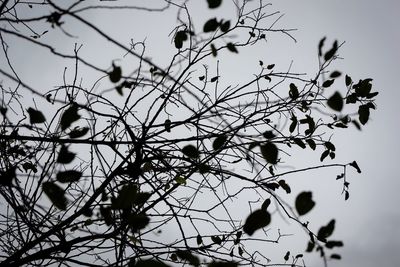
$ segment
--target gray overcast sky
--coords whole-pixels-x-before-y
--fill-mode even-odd
[[[372,114],[372,118],[363,131],[346,131],[335,135],[335,143],[339,150],[338,157],[349,162],[356,159],[363,171],[360,176],[354,172],[350,174],[351,189],[349,201],[345,202],[340,194],[340,185],[334,181],[334,176],[321,178],[321,181],[313,182],[321,177],[313,176],[303,178],[300,182],[305,184],[304,188],[309,188],[315,191],[319,208],[315,213],[322,224],[333,218],[337,219],[335,235],[345,243],[345,247],[337,251],[344,258],[340,261],[330,263],[334,267],[354,266],[358,267],[387,266],[397,266],[400,247],[400,210],[397,206],[400,201],[400,183],[397,171],[400,147],[399,135],[400,115],[397,102],[400,98],[400,90],[397,86],[400,56],[400,18],[398,14],[400,10],[400,2],[395,0],[372,1],[358,0],[337,0],[325,1],[321,0],[287,1],[272,1],[272,9],[279,10],[286,15],[279,23],[282,27],[299,29],[294,34],[298,42],[294,43],[288,38],[279,38],[270,40],[271,52],[265,51],[264,59],[270,58],[282,58],[282,65],[294,60],[294,70],[313,72],[317,63],[316,53],[318,41],[325,35],[331,42],[335,39],[346,42],[339,54],[345,59],[336,64],[339,69],[357,78],[374,78],[373,85],[380,93],[377,100],[378,110]],[[130,33],[139,39],[148,36],[150,46],[152,40],[157,40],[158,36],[150,36],[160,21],[154,20],[141,32],[129,32],[129,24],[122,29],[111,31],[118,21],[124,22],[124,17],[113,18],[114,24],[109,24],[104,16],[94,16],[94,20],[106,22],[104,26],[113,35],[120,37]],[[104,47],[91,47],[87,45],[83,48],[107,68],[111,59],[120,57],[119,53]],[[59,69],[47,70],[45,75],[50,79],[59,79],[64,65],[59,64]],[[38,70],[29,71],[29,64],[19,68],[28,77],[36,77]],[[308,262],[307,266],[320,266],[320,261]],[[241,69],[232,67],[230,75],[235,75]],[[39,60],[40,54],[33,54],[29,60]],[[70,51],[74,40],[63,45]],[[90,44],[92,36],[84,36]],[[257,49],[254,53],[261,54]],[[20,62],[27,59],[19,58]]]

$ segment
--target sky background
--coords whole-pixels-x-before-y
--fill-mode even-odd
[[[374,1],[356,0],[335,0],[327,1],[315,0],[289,1],[273,0],[271,10],[280,10],[285,16],[278,22],[281,27],[298,29],[294,34],[297,44],[288,38],[276,35],[268,41],[268,50],[253,49],[248,58],[257,58],[286,66],[293,60],[293,70],[313,74],[318,66],[317,45],[322,37],[327,36],[327,48],[336,38],[339,42],[346,41],[339,54],[345,59],[335,63],[338,69],[350,75],[355,79],[373,78],[373,89],[380,91],[376,102],[378,107],[363,131],[352,130],[338,131],[334,136],[338,161],[350,162],[356,159],[362,170],[361,176],[354,171],[348,174],[350,184],[350,200],[345,202],[341,194],[341,183],[335,182],[336,172],[324,172],[310,173],[293,183],[296,190],[310,189],[314,192],[317,203],[312,219],[325,225],[332,217],[337,219],[335,237],[344,241],[345,246],[336,251],[343,256],[341,261],[331,262],[332,267],[353,266],[357,267],[388,266],[397,266],[400,247],[400,210],[397,206],[400,202],[398,168],[400,145],[399,137],[400,114],[399,110],[400,88],[398,88],[400,53],[400,18],[397,14],[400,10],[400,2],[393,0]],[[176,22],[175,17],[149,16],[145,13],[134,17],[109,15],[98,12],[92,15],[91,20],[117,39],[128,43],[132,36],[137,40],[142,40],[147,37],[148,49],[159,61],[168,60],[168,51],[175,51],[171,44],[165,47],[163,42],[172,28],[168,27]],[[40,62],[43,58],[42,52],[31,51],[28,59],[23,54],[15,52],[13,60],[22,76],[36,87],[47,86],[59,80],[65,66],[65,62],[49,59],[44,65],[38,64],[34,70],[27,62]],[[79,40],[85,44],[81,51],[104,68],[109,67],[112,59],[121,57],[121,51],[109,46],[97,46],[98,37],[83,29]],[[246,69],[251,68],[245,56],[226,59],[224,72],[237,78]],[[198,1],[192,15],[207,18],[212,16],[206,8],[205,1]],[[47,40],[70,52],[76,40],[60,43],[56,33]],[[308,266],[321,266],[321,261],[312,259],[306,262]],[[84,81],[87,85],[92,84],[96,78],[88,75]],[[308,158],[299,159],[298,166],[307,165]],[[22,44],[15,43],[15,51],[23,49]],[[69,24],[65,29],[73,31],[75,25]],[[302,238],[299,247],[304,247],[306,238]],[[233,11],[225,6],[227,16]],[[293,237],[285,244],[292,245]],[[161,30],[166,24],[168,31]]]

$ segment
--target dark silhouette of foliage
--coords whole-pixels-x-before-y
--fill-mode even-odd
[[[294,39],[290,29],[277,28],[276,23],[281,17],[262,1],[159,1],[136,6],[127,1],[15,1],[3,0],[0,6],[0,37],[2,45],[0,112],[0,246],[1,266],[48,266],[180,266],[184,265],[217,267],[256,266],[304,266],[308,256],[288,251],[283,257],[271,258],[259,243],[275,243],[277,247],[281,238],[291,238],[279,232],[271,223],[280,215],[307,233],[305,252],[319,253],[326,266],[330,259],[341,259],[336,250],[344,243],[334,239],[335,219],[317,229],[309,224],[316,201],[310,191],[304,191],[286,201],[292,193],[290,174],[328,168],[338,169],[336,181],[343,183],[343,199],[350,197],[347,174],[362,173],[356,161],[341,163],[334,161],[337,153],[333,133],[352,127],[360,129],[368,122],[378,93],[373,90],[372,79],[353,80],[350,75],[333,68],[342,44],[323,37],[316,52],[319,62],[314,75],[294,73],[283,66],[262,59],[254,61],[259,73],[231,81],[228,74],[219,68],[219,61],[228,55],[239,62],[242,54],[278,34]],[[146,41],[118,40],[93,22],[90,15],[101,10],[120,16],[121,12],[152,14],[175,14],[177,23],[169,35],[170,43],[160,43],[157,47],[173,52],[167,65],[146,52]],[[36,88],[34,82],[25,80],[15,68],[9,51],[15,46],[30,68],[40,68],[47,62],[30,62],[30,50],[18,48],[21,43],[48,53],[46,57],[64,60],[66,66],[62,84],[49,84],[47,88]],[[53,33],[80,42],[79,26],[105,41],[98,46],[119,48],[119,58],[108,58],[109,66],[90,60],[76,43],[72,54],[58,48],[62,41],[52,42],[45,38]],[[317,153],[321,161],[288,171],[284,166],[292,151],[296,153]],[[228,5],[235,8],[237,13],[228,15],[221,8]],[[89,73],[97,79],[89,87],[85,82]],[[190,4],[201,5],[202,11],[192,13]],[[141,27],[147,27],[151,21],[143,21]],[[168,35],[162,32],[147,34]],[[106,52],[97,57],[108,57]],[[113,24],[116,30],[122,25]]]

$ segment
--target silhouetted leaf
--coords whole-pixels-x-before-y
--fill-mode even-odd
[[[217,55],[217,50],[215,46],[213,45],[215,44],[211,44],[210,46],[211,50],[213,56],[216,57]]]
[[[271,164],[277,164],[278,160],[278,149],[276,145],[270,142],[268,142],[265,144],[260,146],[260,148],[262,155],[267,162]]]
[[[80,115],[76,112],[78,112],[78,108],[77,105],[72,104],[67,110],[65,110],[61,117],[60,123],[62,131],[68,128],[73,122],[79,119],[80,119]]]
[[[29,113],[30,120],[30,124],[42,123],[46,121],[46,119],[41,111],[36,110],[30,107],[30,108],[27,109],[28,115]]]
[[[361,173],[361,170],[358,165],[356,161],[354,161],[349,164],[349,165],[356,169],[358,173]]]
[[[255,231],[264,227],[268,225],[271,221],[271,217],[269,213],[265,210],[263,209],[258,209],[260,210],[256,210],[250,214],[247,218],[245,223],[243,227],[243,231],[250,236],[254,234]]]
[[[26,162],[22,164],[22,166],[24,169],[26,173],[28,170],[32,170],[35,173],[37,173],[37,169],[35,165],[31,162]]]
[[[299,92],[297,87],[294,83],[290,83],[289,97],[294,100],[295,99],[299,97]]]
[[[367,105],[360,105],[358,110],[359,118],[360,123],[364,125],[368,122],[370,113],[369,108]]]
[[[76,127],[68,134],[70,138],[78,138],[82,137],[88,133],[89,129],[88,127],[84,127],[80,128],[78,127]]]
[[[222,1],[223,0],[207,0],[208,4],[208,7],[211,9],[217,8],[221,5]]]
[[[266,199],[263,203],[261,207],[262,209],[267,210],[267,209],[271,203],[271,201],[268,197],[268,199]]]
[[[365,97],[369,99],[373,98],[379,94],[378,92],[372,92],[374,93],[370,93]]]
[[[227,43],[227,49],[232,52],[234,53],[238,53],[238,51],[236,47],[233,43]]]
[[[164,127],[167,132],[171,132],[171,120],[167,119],[166,119],[164,123]]]
[[[349,198],[349,192],[347,191],[345,191],[345,200],[348,200]]]
[[[184,155],[190,158],[197,158],[201,155],[200,154],[198,150],[195,146],[191,145],[188,145],[184,147],[183,146],[182,150],[181,150]]]
[[[325,61],[327,61],[331,59],[336,54],[338,47],[338,45],[337,40],[335,40],[331,49],[325,53],[324,57]]]
[[[43,192],[45,193],[50,200],[54,206],[61,210],[65,210],[67,208],[68,202],[64,194],[64,190],[53,182],[44,182],[42,185]]]
[[[323,37],[320,41],[318,46],[318,50],[319,56],[322,56],[322,50],[324,43],[326,39],[326,37]]]
[[[334,79],[330,79],[332,80],[327,80],[321,85],[326,88],[327,88],[331,86],[334,82]]]
[[[345,78],[345,82],[346,86],[349,86],[352,82],[352,78],[350,76],[346,75]]]
[[[57,181],[64,183],[77,182],[81,178],[82,174],[83,173],[75,170],[66,170],[68,171],[63,171],[58,173],[56,177]]]
[[[181,49],[183,46],[183,42],[187,40],[188,38],[186,31],[178,31],[175,36],[174,41],[175,46],[177,49]]]
[[[230,22],[229,20],[224,22],[223,21],[220,25],[220,28],[222,32],[227,32],[229,30],[230,26]]]
[[[293,114],[291,118],[292,122],[290,125],[289,130],[292,134],[293,132],[296,128],[298,122],[297,119],[296,115],[295,117]]]
[[[227,140],[227,136],[225,135],[221,135],[219,136],[214,140],[213,145],[213,149],[216,150],[217,150],[223,147]]]
[[[125,185],[119,190],[118,195],[115,199],[112,200],[112,205],[110,206],[114,209],[122,209],[131,208],[137,198],[138,189],[136,185],[132,183],[128,183],[130,184]]]
[[[178,250],[176,253],[177,256],[182,260],[187,261],[190,265],[194,266],[198,266],[200,265],[200,261],[198,257],[195,256],[189,251]]]
[[[338,254],[332,254],[331,257],[331,259],[335,259],[340,260],[341,258],[342,257]]]
[[[327,241],[326,245],[325,243],[326,248],[331,249],[335,247],[341,247],[343,246],[343,242],[341,241]]]
[[[113,64],[112,63],[113,69],[112,71],[108,73],[110,81],[114,83],[115,83],[119,82],[122,76],[122,71],[121,67],[117,66],[116,66]]]
[[[308,191],[303,191],[305,192],[301,192],[296,198],[295,203],[295,207],[297,211],[300,216],[304,215],[310,211],[315,205],[315,203],[312,199],[312,192]]]
[[[336,148],[333,143],[332,143],[328,141],[324,143],[325,147],[329,150],[334,151],[336,150]]]
[[[210,19],[204,24],[203,29],[204,32],[213,32],[217,30],[219,25],[219,24],[216,18],[211,18],[213,19]]]
[[[211,84],[212,83],[216,82],[218,80],[219,76],[216,76],[210,79]]]
[[[57,162],[60,163],[67,164],[71,162],[72,162],[75,157],[75,153],[69,152],[67,147],[63,145],[62,145],[57,158]]]
[[[284,189],[288,195],[289,194],[291,193],[291,189],[289,185],[284,181],[286,180],[280,180],[278,181],[279,185],[283,188],[281,189]]]
[[[300,139],[298,138],[293,138],[294,143],[298,145],[300,147],[304,149],[306,148],[306,146],[304,142]]]
[[[330,78],[336,78],[340,76],[341,74],[341,72],[337,71],[333,71],[332,73],[331,71]]]
[[[328,100],[327,103],[329,107],[336,111],[340,112],[342,110],[343,106],[343,99],[341,95],[337,90]]]
[[[273,131],[266,131],[263,133],[263,137],[267,139],[271,139],[275,137],[275,133],[274,135]]]
[[[266,183],[263,185],[270,189],[274,191],[279,188],[279,184],[275,183]]]
[[[360,97],[367,97],[371,91],[372,87],[372,85],[370,82],[373,80],[371,79],[366,79],[364,80],[360,80],[358,84],[353,85],[354,90],[355,88],[355,93]]]
[[[267,66],[267,69],[270,70],[274,68],[275,64],[271,64]]]
[[[317,236],[318,240],[324,241],[327,238],[332,235],[333,232],[335,227],[335,221],[333,218],[326,226],[322,226],[319,230]]]
[[[309,241],[307,245],[307,247],[305,251],[308,252],[312,252],[315,246],[315,243],[314,243],[310,241]]]
[[[331,152],[329,150],[325,150],[321,155],[320,159],[321,163],[329,154]]]
[[[312,139],[306,139],[307,144],[309,145],[312,150],[315,150],[316,148],[316,144],[314,140]]]

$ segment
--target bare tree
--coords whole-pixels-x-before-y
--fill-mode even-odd
[[[163,266],[180,264],[218,266],[304,266],[303,254],[288,254],[275,260],[257,246],[264,243],[279,244],[280,238],[290,238],[267,226],[280,215],[305,231],[309,237],[307,251],[319,253],[326,265],[329,259],[341,258],[330,249],[343,246],[342,242],[331,238],[335,225],[335,219],[315,230],[303,217],[316,205],[310,190],[296,195],[294,203],[287,201],[287,195],[291,193],[289,174],[327,168],[338,169],[338,181],[343,183],[343,198],[349,198],[349,184],[345,176],[349,166],[361,172],[356,162],[347,163],[325,162],[334,159],[336,150],[332,137],[335,130],[355,127],[360,128],[367,123],[377,93],[372,91],[371,79],[353,80],[332,67],[342,44],[336,41],[324,47],[325,37],[319,44],[319,65],[313,75],[294,73],[288,68],[281,70],[271,62],[255,61],[259,71],[250,78],[240,78],[237,84],[228,80],[218,60],[224,54],[236,59],[256,45],[262,46],[276,33],[295,40],[290,29],[277,28],[276,23],[282,16],[263,1],[224,1],[237,11],[233,14],[219,13],[222,0],[207,0],[204,7],[218,13],[216,17],[191,11],[191,5],[199,5],[199,1],[141,1],[150,6],[133,6],[130,1],[37,1],[3,0],[0,7],[0,35],[2,47],[1,83],[0,174],[0,237],[2,266],[36,265],[85,266]],[[91,20],[93,13],[100,11],[118,16],[123,12],[135,16],[139,14],[175,14],[176,26],[169,34],[170,43],[156,44],[161,48],[174,52],[166,63],[146,53],[146,40],[118,40]],[[35,68],[45,67],[47,58],[64,61],[66,67],[61,84],[48,84],[52,89],[37,89],[34,81],[26,80],[20,75],[10,54],[15,46],[26,65]],[[82,52],[82,28],[104,41],[97,46],[118,48],[119,58],[106,58],[109,66],[97,62]],[[310,162],[306,168],[284,169],[285,162],[293,151],[299,154],[301,149],[320,154],[320,162]],[[42,62],[28,60],[33,51],[47,52]],[[73,53],[64,52],[62,40],[74,40]],[[90,87],[85,81],[89,76],[97,79]],[[63,39],[57,40],[45,37],[53,33]],[[108,57],[105,52],[97,57]],[[330,88],[334,83],[338,91]]]

